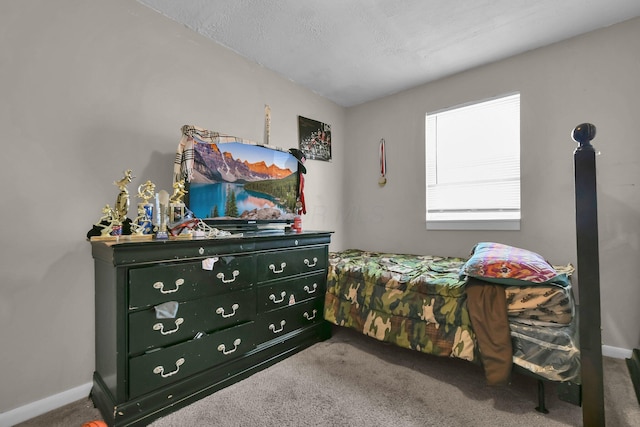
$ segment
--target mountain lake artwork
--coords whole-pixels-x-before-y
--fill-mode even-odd
[[[264,220],[293,219],[298,189],[298,163],[296,158],[288,152],[259,145],[232,142],[216,144],[201,143],[195,144],[193,178],[189,184],[188,206],[197,218]]]

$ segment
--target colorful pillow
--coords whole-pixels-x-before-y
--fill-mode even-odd
[[[481,242],[475,246],[471,257],[463,266],[460,272],[461,276],[473,277],[496,283],[512,285],[536,284],[547,283],[557,278],[559,274],[543,257],[536,253],[527,250],[498,243],[488,242]]]

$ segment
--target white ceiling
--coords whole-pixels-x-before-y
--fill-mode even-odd
[[[136,0],[251,60],[343,106],[352,106],[391,94],[471,68],[620,22],[640,15],[640,0],[178,0]]]

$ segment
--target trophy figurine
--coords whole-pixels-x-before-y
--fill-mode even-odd
[[[152,238],[152,234],[153,226],[147,210],[145,208],[144,204],[140,203],[138,205],[138,215],[132,223],[131,226],[132,236],[136,236],[138,238]]]
[[[98,221],[95,225],[101,229],[100,237],[115,236],[121,234],[121,223],[118,218],[117,214],[113,208],[112,209],[108,203],[102,210],[103,215]]]
[[[148,201],[155,197],[155,185],[149,179],[138,187],[138,192],[137,196],[143,201],[138,204],[138,215],[135,221],[140,226],[137,232],[141,228],[143,234],[152,234],[153,230],[154,205]]]
[[[169,209],[170,223],[174,224],[179,222],[184,219],[185,211],[185,203],[183,202],[183,198],[187,192],[185,189],[185,182],[183,178],[173,184],[173,189],[174,191],[169,201]]]
[[[124,175],[122,179],[113,183],[120,189],[120,191],[117,197],[116,202],[114,209],[117,214],[118,218],[121,222],[125,220],[128,212],[129,206],[129,193],[126,187],[127,184],[131,183],[133,178],[131,169],[129,169],[124,172]]]

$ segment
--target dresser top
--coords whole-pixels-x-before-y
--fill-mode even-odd
[[[91,241],[93,258],[117,265],[136,264],[152,262],[202,258],[222,254],[236,254],[266,250],[286,248],[291,248],[329,243],[332,232],[328,231],[303,231],[299,233],[280,230],[246,232],[229,236],[210,238],[172,238],[164,240],[131,240],[124,236],[117,240],[98,241]]]

